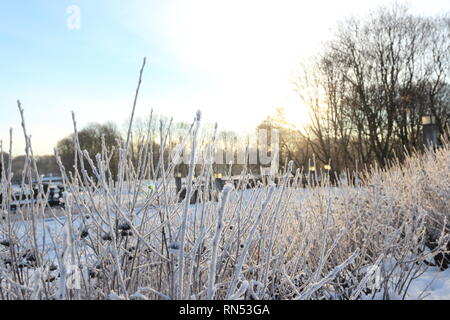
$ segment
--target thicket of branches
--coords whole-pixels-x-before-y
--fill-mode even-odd
[[[10,210],[8,200],[2,203],[2,220],[0,224],[0,299],[351,299],[408,298],[409,285],[432,265],[444,269],[448,267],[450,172],[450,149],[447,141],[441,149],[407,157],[404,163],[392,162],[388,171],[375,167],[354,186],[349,179],[340,180],[338,188],[330,188],[329,177],[321,175],[322,187],[304,189],[301,182],[301,170],[293,171],[293,162],[289,163],[279,184],[259,184],[253,189],[246,189],[249,177],[245,165],[238,185],[227,184],[221,193],[214,187],[212,158],[214,154],[215,129],[207,145],[199,142],[200,113],[198,114],[180,145],[190,145],[192,149],[186,187],[186,197],[180,203],[173,177],[178,151],[170,162],[150,163],[154,152],[163,152],[171,126],[162,131],[161,149],[151,151],[145,143],[138,151],[137,167],[126,142],[118,149],[117,180],[111,178],[111,151],[105,147],[94,156],[81,149],[75,122],[74,145],[81,170],[76,165],[71,173],[63,166],[59,153],[55,154],[64,182],[66,204],[61,213],[52,208],[46,208],[47,193],[41,188],[36,202],[19,208],[15,213]],[[39,177],[30,139],[24,126],[27,148],[24,171],[26,175]],[[1,193],[8,199],[12,187],[11,162],[2,159]],[[148,171],[157,172],[156,187],[150,191],[146,186]],[[192,179],[197,157],[205,159],[201,167],[200,179]],[[189,200],[194,193],[198,194],[195,206]],[[30,186],[22,183],[25,192]]]

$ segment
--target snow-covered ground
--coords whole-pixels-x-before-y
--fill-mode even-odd
[[[450,300],[450,268],[444,271],[440,271],[439,268],[433,267],[429,267],[427,271],[418,278],[412,281],[408,291],[404,299],[411,300],[417,300],[421,299],[428,300]],[[401,297],[393,295],[389,298],[394,299],[401,299]]]
[[[450,269],[441,271],[436,267],[429,267],[421,276],[416,279],[412,280],[405,296],[399,295],[392,291],[389,294],[389,300],[396,300],[450,300]],[[383,300],[383,292],[379,292],[373,297],[366,296],[362,299],[369,300]]]

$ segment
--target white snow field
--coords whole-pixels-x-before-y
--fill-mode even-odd
[[[415,300],[421,299],[426,300],[450,300],[450,270],[441,271],[437,268],[430,268],[422,275],[417,279],[413,280],[408,291],[406,295],[406,299]],[[403,297],[396,296],[392,296],[391,299],[400,299]]]

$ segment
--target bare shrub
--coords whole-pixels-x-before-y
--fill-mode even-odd
[[[100,153],[93,155],[80,148],[74,116],[74,155],[80,165],[69,169],[63,166],[57,149],[55,155],[63,181],[65,206],[59,209],[46,207],[48,194],[39,182],[39,193],[35,200],[12,211],[11,206],[12,180],[11,161],[2,159],[1,192],[4,200],[1,205],[3,219],[0,224],[0,299],[353,299],[405,297],[412,280],[418,277],[432,264],[447,268],[448,224],[450,208],[450,151],[448,143],[438,150],[410,155],[403,164],[393,162],[388,170],[373,169],[359,176],[358,186],[341,180],[339,187],[331,187],[327,175],[322,176],[321,186],[302,188],[302,171],[292,172],[292,162],[287,168],[278,185],[258,183],[254,189],[244,188],[248,183],[228,184],[220,194],[215,188],[212,161],[203,161],[199,176],[194,180],[193,166],[196,158],[213,159],[215,129],[208,144],[197,145],[196,136],[201,121],[198,114],[180,146],[191,145],[193,149],[185,199],[180,203],[173,176],[176,163],[152,162],[154,150],[143,144],[137,152],[137,167],[128,149],[128,144],[118,141],[119,161],[112,176],[111,151],[104,147]],[[23,131],[27,144],[22,192],[32,192],[30,181],[39,177],[30,139],[23,118]],[[161,126],[161,149],[163,151],[170,125],[165,133]],[[149,177],[157,177],[154,188],[148,190]],[[182,148],[177,148],[173,159],[179,159]],[[240,182],[249,179],[244,168]],[[190,204],[191,194],[196,194],[196,204]]]

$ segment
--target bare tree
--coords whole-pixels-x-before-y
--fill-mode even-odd
[[[369,163],[375,161],[384,167],[395,154],[402,159],[405,148],[409,152],[421,147],[421,114],[433,114],[436,118],[439,129],[442,134],[449,121],[450,103],[449,99],[450,43],[449,16],[429,17],[414,16],[407,7],[397,4],[387,8],[380,8],[363,19],[349,18],[340,23],[334,38],[324,45],[324,50],[315,59],[313,64],[301,71],[295,81],[299,94],[312,111],[312,116],[308,138],[314,151],[321,160],[328,158],[338,166],[348,166],[351,162]]]
[[[104,152],[103,147],[107,148],[109,153],[111,151],[111,159],[109,159],[112,178],[113,178],[117,175],[118,154],[114,150],[120,141],[121,137],[120,133],[114,123],[109,122],[104,124],[93,123],[81,130],[78,134],[79,143],[82,151],[87,150],[91,155],[101,154]],[[63,164],[66,169],[72,171],[75,165],[79,165],[75,159],[75,152],[73,140],[73,135],[64,138],[57,143],[57,149]],[[90,166],[86,164],[85,167],[88,172],[91,171]]]

